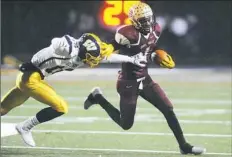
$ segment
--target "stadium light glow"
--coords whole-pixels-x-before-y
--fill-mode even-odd
[[[176,35],[179,36],[183,36],[187,34],[188,28],[188,23],[185,19],[178,17],[174,19],[173,20],[170,26],[171,27],[171,31]]]

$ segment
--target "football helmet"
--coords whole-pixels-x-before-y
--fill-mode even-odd
[[[109,45],[101,41],[99,37],[97,35],[90,33],[86,33],[81,36],[80,51],[78,56],[79,56],[82,61],[90,66],[91,68],[97,66],[102,59],[109,55],[113,52],[113,48]]]
[[[146,34],[150,33],[155,22],[155,18],[153,14],[153,12],[151,8],[148,4],[141,2],[134,4],[129,10],[128,16],[133,26],[137,29],[142,33],[146,35]]]

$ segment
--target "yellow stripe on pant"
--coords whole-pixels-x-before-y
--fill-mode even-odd
[[[13,88],[2,98],[1,103],[1,115],[3,115],[7,113],[12,109],[22,104],[30,97],[32,97],[38,101],[48,105],[52,107],[54,109],[59,112],[66,113],[68,112],[68,106],[67,104],[62,97],[58,95],[55,91],[48,83],[43,80],[42,79],[41,75],[37,72],[20,72],[17,77],[16,82],[16,86]]]

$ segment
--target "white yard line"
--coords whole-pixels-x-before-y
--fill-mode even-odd
[[[44,124],[56,124],[73,123],[84,123],[103,122],[111,122],[113,121],[109,118],[93,116],[94,117],[81,117],[77,115],[78,116],[72,116],[74,117],[68,116],[60,117],[46,123]],[[231,121],[227,121],[209,120],[187,120],[179,119],[179,122],[185,124],[211,124],[215,125],[218,124],[222,125],[226,125],[230,126],[232,123]],[[163,118],[158,117],[155,115],[151,116],[153,115],[144,114],[146,115],[139,115],[135,117],[135,121],[137,122],[150,123],[155,123],[153,122],[160,123],[166,123],[166,120]],[[2,122],[6,122],[3,120],[23,120],[28,118],[32,116],[4,116],[2,117],[1,118]]]
[[[204,98],[200,99],[183,99],[173,98],[171,99],[170,97],[171,102],[174,104],[197,104],[195,105],[201,104],[201,105],[205,103],[217,105],[232,105],[232,103],[231,99],[226,99],[228,100],[222,99],[202,99]],[[75,97],[65,97],[65,100],[74,101],[79,101],[83,102],[86,98],[87,97],[78,97],[78,95]],[[119,98],[115,97],[117,96],[116,94],[113,98],[112,95],[110,98],[108,95],[107,99],[109,99],[111,101],[119,101]],[[144,101],[146,100],[140,99]]]
[[[182,116],[182,117],[186,116],[189,117],[190,115],[194,117],[204,115],[204,116],[211,115],[223,115],[230,114],[232,113],[231,110],[227,109],[205,109],[187,108],[175,108],[174,111],[176,112],[177,116]],[[153,107],[153,108],[144,108],[137,107],[136,111],[140,113],[139,114],[143,113],[149,114],[147,113],[152,113],[153,117],[155,114],[157,117],[161,117],[161,114],[157,114],[157,109]],[[28,110],[38,109],[38,110],[44,107],[45,106],[37,105],[23,105],[19,107]],[[70,105],[69,108],[69,109],[76,110],[82,110],[83,112],[83,107],[79,106]],[[96,112],[102,112],[102,109],[99,107],[94,107],[90,110],[94,110]]]
[[[180,107],[176,108],[174,106],[174,110],[177,111],[206,111],[208,112],[209,111],[221,112],[226,113],[231,113],[231,110],[223,108],[214,108],[210,109],[198,108],[178,108]],[[40,109],[46,107],[46,105],[36,104],[26,104],[28,105],[23,105],[19,106],[19,108],[32,109]],[[152,106],[150,107],[137,107],[137,110],[140,111],[152,111],[152,112],[157,109],[156,108]],[[70,105],[68,106],[70,109],[79,110],[84,110],[84,107],[79,105]],[[94,107],[89,110],[95,110],[102,111],[102,109],[97,107]]]
[[[81,151],[92,151],[109,152],[126,152],[143,153],[152,153],[157,154],[155,153],[172,154],[180,154],[180,152],[176,151],[169,151],[153,150],[146,150],[130,149],[108,149],[92,148],[77,148],[61,147],[32,147],[16,146],[1,146],[1,148],[19,149],[32,149],[49,150],[64,150]],[[210,155],[218,155],[231,156],[232,154],[230,153],[220,153],[210,152],[205,154]]]
[[[207,104],[219,106],[231,106],[232,104],[232,100],[228,99],[202,99],[181,99],[175,98],[171,99],[170,97],[171,102],[175,105],[185,104],[187,106],[194,104],[194,106],[204,106],[204,104]],[[82,105],[86,98],[87,97],[78,97],[78,93],[76,97],[67,97],[63,96],[65,100],[70,101],[75,101],[75,104],[80,104],[80,101]],[[116,95],[113,97],[108,97],[107,95],[107,99],[110,101],[119,101],[119,97]],[[143,103],[151,104],[140,98],[138,100],[138,105],[142,100],[142,104]],[[29,105],[37,105],[38,107],[38,104],[33,104],[35,103]],[[40,106],[42,106],[41,104]]]
[[[58,133],[77,134],[92,134],[111,135],[136,135],[155,136],[173,136],[173,133],[169,133],[151,132],[140,132],[122,131],[98,131],[78,130],[64,130],[46,129],[33,129],[32,131],[36,133]],[[1,123],[1,137],[10,136],[18,134],[18,133],[15,129],[15,127],[16,123]],[[231,134],[202,134],[186,133],[185,136],[194,137],[201,137],[218,138],[231,138],[232,136]]]
[[[109,131],[91,131],[69,130],[33,130],[33,132],[40,133],[50,132],[53,133],[62,133],[79,134],[95,134],[110,135],[114,134],[115,135],[140,135],[157,136],[173,136],[173,134],[171,133],[167,133],[149,132],[127,132]],[[232,135],[228,134],[185,134],[185,136],[194,137],[204,137],[221,138],[225,138],[232,137]]]
[[[230,114],[232,113],[231,110],[225,109],[205,109],[187,108],[175,108],[174,110],[178,116],[187,116],[189,117],[190,115],[194,117],[194,116],[207,115],[223,115]],[[150,112],[151,113],[152,111],[152,115],[156,115],[160,117],[161,117],[159,113],[158,115],[155,111],[157,111],[157,109],[153,107],[154,108],[143,108],[137,107],[137,109],[136,110],[141,113],[142,112],[146,113]],[[40,109],[44,107],[45,106],[39,105],[23,105],[19,107],[27,110]],[[79,106],[69,105],[69,109],[76,110],[83,110],[83,107]],[[94,107],[90,110],[94,110],[96,113],[96,111],[100,112],[104,111],[99,107]]]
[[[154,136],[173,136],[173,134],[171,133],[167,133],[149,132],[126,132],[108,131],[89,131],[83,130],[85,131],[75,130],[44,130],[40,129],[42,130],[33,130],[33,132],[38,133],[59,133],[76,134],[84,134],[107,135],[137,135]],[[215,138],[231,138],[232,136],[232,135],[228,134],[183,134],[187,137],[198,137]],[[8,134],[3,135],[2,137],[15,135],[19,133],[16,132],[16,130],[11,131],[11,133],[10,135],[9,131],[5,130]]]

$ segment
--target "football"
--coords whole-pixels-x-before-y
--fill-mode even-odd
[[[156,64],[161,66],[162,67],[171,69],[175,67],[175,63],[170,55],[165,51],[160,49],[161,50],[156,50],[152,55],[154,56],[153,60],[155,63]]]
[[[154,52],[155,54],[154,62],[159,65],[160,65],[160,63],[164,60],[169,60],[167,52],[163,50],[157,50]]]

